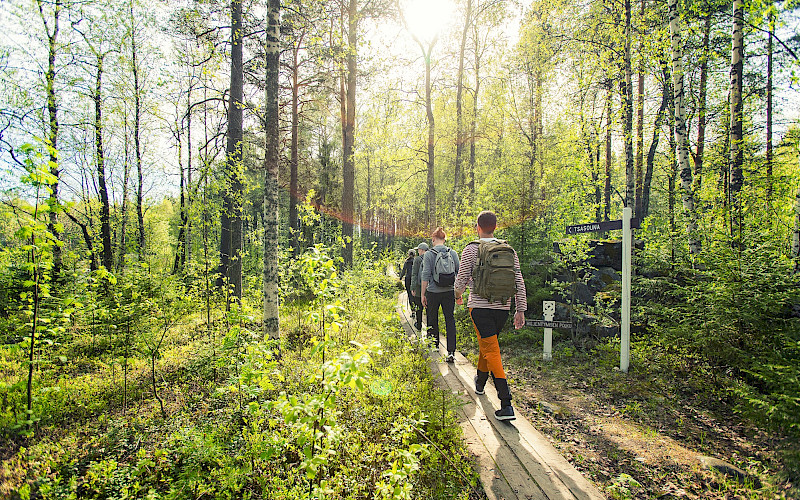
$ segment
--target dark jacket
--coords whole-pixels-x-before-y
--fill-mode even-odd
[[[412,270],[413,265],[415,258],[408,257],[405,261],[399,278],[404,280],[405,287],[407,291],[411,292]]]
[[[411,290],[415,292],[417,297],[421,297],[421,268],[423,260],[422,256],[417,255],[414,259],[412,269]]]

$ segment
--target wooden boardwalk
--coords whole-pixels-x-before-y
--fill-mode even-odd
[[[480,477],[484,490],[490,500],[539,499],[604,499],[605,497],[594,484],[582,476],[549,442],[528,420],[517,411],[516,420],[509,422],[496,421],[493,414],[500,404],[493,386],[489,381],[484,395],[475,395],[473,379],[477,369],[458,351],[455,363],[444,362],[446,339],[441,334],[438,351],[430,350],[429,365],[441,385],[454,393],[461,401],[460,422],[468,448],[477,459]],[[417,333],[411,320],[406,293],[402,292],[399,297],[396,309],[402,325],[410,338],[417,338]]]

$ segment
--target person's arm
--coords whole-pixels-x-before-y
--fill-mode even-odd
[[[426,288],[427,290],[428,281],[422,281],[421,286],[421,300],[423,307],[427,307]]]
[[[403,268],[399,277],[401,280],[409,273],[410,269],[410,263],[408,259],[404,262],[404,264]]]
[[[458,260],[458,270],[455,281],[454,288],[454,293],[457,300],[464,292],[472,279],[472,271],[477,255],[477,251],[478,245],[470,243],[465,248],[462,253],[460,262]]]
[[[519,329],[523,327],[525,322],[524,313],[527,309],[527,297],[525,283],[521,271],[519,260],[515,251],[514,261],[515,271],[515,281],[517,289],[516,298],[515,297],[516,311],[514,317],[514,325],[515,329]]]

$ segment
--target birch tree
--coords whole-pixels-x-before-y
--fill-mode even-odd
[[[741,208],[740,192],[743,186],[743,150],[742,146],[743,136],[743,106],[742,87],[744,52],[744,38],[743,34],[744,16],[743,0],[733,0],[733,14],[732,41],[730,78],[730,127],[729,188],[730,206],[732,211],[731,222],[731,235],[735,241],[741,243],[742,231]]]
[[[690,254],[699,254],[701,247],[701,242],[698,238],[694,195],[692,177],[692,170],[689,157],[688,134],[686,123],[686,115],[682,45],[677,0],[669,0],[669,24],[671,37],[672,55],[672,68],[673,94],[675,114],[675,124],[674,131],[677,150],[678,167],[681,183],[683,208],[688,212],[688,225],[687,229],[689,250]]]
[[[263,309],[263,334],[265,338],[276,339],[280,338],[278,300],[278,251],[279,229],[278,206],[278,166],[279,158],[278,151],[280,138],[278,97],[279,93],[280,35],[280,0],[268,0],[266,42],[265,113],[265,154],[264,177],[264,221],[265,229],[263,253],[264,262],[263,281],[264,304]]]

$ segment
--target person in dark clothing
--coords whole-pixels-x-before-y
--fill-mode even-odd
[[[415,313],[415,327],[417,331],[422,330],[422,314],[423,308],[421,300],[421,284],[422,264],[425,253],[428,251],[429,247],[426,243],[422,242],[415,248],[419,254],[414,259],[412,270],[411,286],[412,290],[411,306]]]
[[[455,298],[453,284],[459,269],[459,260],[457,252],[445,246],[446,235],[442,227],[437,227],[431,236],[433,247],[425,254],[422,266],[421,281],[421,293],[422,303],[427,309],[427,324],[429,328],[428,334],[438,345],[439,331],[439,308],[441,308],[445,319],[447,350],[446,362],[453,363],[456,346],[456,325],[454,316]],[[446,275],[442,274],[444,262],[447,262],[449,280],[445,280]],[[442,261],[441,267],[438,261]]]
[[[414,260],[416,253],[414,249],[409,249],[407,257],[404,262],[399,279],[404,280],[404,285],[407,292],[407,297],[410,305],[412,305],[412,314],[413,316],[412,293],[411,281],[412,279],[412,271]]]

